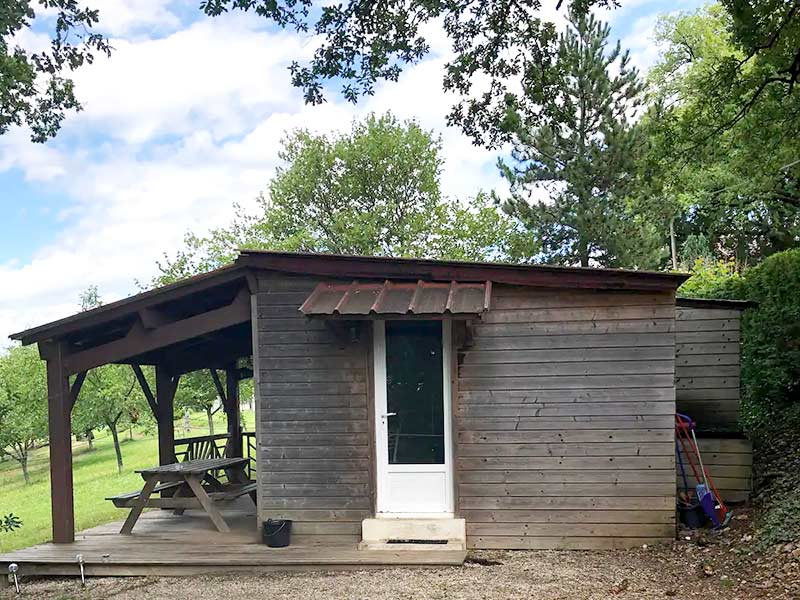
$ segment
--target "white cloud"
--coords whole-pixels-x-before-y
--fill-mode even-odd
[[[69,118],[58,140],[46,145],[32,145],[23,130],[0,136],[0,171],[19,168],[34,185],[45,185],[71,199],[60,213],[62,228],[28,260],[11,258],[0,264],[0,347],[7,334],[75,312],[79,293],[89,284],[97,284],[106,302],[137,292],[133,280],[148,281],[156,272],[155,260],[178,249],[188,228],[200,233],[230,222],[234,202],[248,204],[264,189],[275,168],[280,141],[286,131],[301,126],[317,132],[344,131],[358,118],[369,112],[393,111],[399,118],[411,118],[442,135],[444,156],[443,189],[448,196],[464,198],[481,189],[504,188],[494,166],[496,154],[476,147],[457,130],[445,127],[445,117],[453,100],[442,92],[442,67],[451,50],[439,24],[427,24],[424,31],[434,52],[424,62],[406,69],[399,82],[379,85],[375,94],[355,106],[335,99],[316,107],[304,105],[300,92],[291,87],[286,67],[291,60],[307,58],[314,48],[314,39],[289,33],[264,31],[261,19],[249,13],[199,20],[178,30],[172,4],[166,0],[102,0],[98,5],[106,30],[113,32],[115,51],[110,59],[101,58],[76,74],[76,89],[86,110]],[[647,50],[646,36],[653,24],[643,20],[629,38],[635,52]],[[43,40],[32,36],[25,44],[41,44]]]
[[[251,15],[230,15],[217,19],[206,19],[159,39],[118,39],[114,54],[79,72],[75,85],[86,110],[69,118],[58,140],[44,146],[30,144],[22,130],[0,138],[0,170],[19,168],[29,180],[43,181],[72,200],[62,211],[63,228],[28,261],[12,260],[0,265],[0,340],[9,333],[71,314],[77,309],[79,293],[89,284],[97,284],[106,302],[137,292],[133,280],[148,281],[156,272],[155,260],[178,249],[188,228],[201,233],[230,222],[234,202],[248,204],[264,189],[276,166],[280,140],[286,131],[300,126],[319,132],[348,130],[353,120],[373,111],[393,110],[401,118],[415,118],[424,126],[442,133],[446,160],[443,183],[445,193],[459,198],[497,185],[493,154],[472,146],[460,132],[445,127],[445,115],[451,103],[441,90],[441,57],[434,57],[406,70],[399,83],[379,85],[376,95],[355,106],[334,99],[320,106],[305,106],[299,92],[290,86],[287,63],[314,50],[309,38],[258,30],[261,21]],[[442,50],[442,41],[432,37],[435,49]]]
[[[631,64],[644,73],[657,62],[660,55],[660,50],[655,41],[655,27],[658,21],[658,15],[650,15],[636,19],[630,27],[630,33],[621,40],[622,48],[630,50],[631,60]]]
[[[105,31],[109,32],[113,35],[123,35],[147,28],[153,30],[171,29],[180,26],[180,19],[167,7],[174,3],[170,0],[92,0],[87,3],[90,7],[99,11],[99,26]]]
[[[68,131],[101,131],[128,144],[140,144],[158,136],[191,134],[199,124],[210,131],[216,139],[243,133],[253,120],[299,97],[296,93],[287,94],[287,65],[290,60],[306,52],[303,38],[285,33],[267,33],[254,28],[261,23],[257,18],[236,15],[202,20],[163,39],[138,41],[114,40],[115,51],[109,60],[100,59],[75,75],[76,87],[85,110],[69,122]]]
[[[63,156],[56,150],[49,146],[29,143],[29,133],[21,129],[13,129],[0,137],[0,172],[14,168],[18,168],[23,170],[28,181],[45,182],[65,174],[65,170]]]

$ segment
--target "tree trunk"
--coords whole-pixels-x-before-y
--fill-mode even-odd
[[[214,430],[213,415],[212,408],[208,406],[205,409],[207,414],[209,433],[209,435],[214,435]]]
[[[129,440],[132,441],[133,441],[133,426],[131,425],[129,429]]]
[[[669,222],[670,244],[671,253],[672,265],[673,270],[677,271],[678,269],[677,244],[674,223],[676,217],[672,217]]]
[[[117,460],[118,472],[121,474],[123,471],[123,462],[116,421],[112,424],[109,424],[109,428],[111,432],[114,444],[115,451]]]
[[[28,468],[28,456],[27,452],[23,452],[18,460],[22,470],[23,476],[25,483],[29,485],[31,483]]]
[[[92,430],[87,430],[85,433],[85,437],[87,441],[88,445],[88,450],[93,452],[94,448],[93,443],[94,438]]]

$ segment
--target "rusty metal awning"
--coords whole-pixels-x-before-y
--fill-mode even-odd
[[[388,315],[478,315],[490,309],[491,281],[479,283],[417,281],[416,283],[385,280],[381,282],[319,283],[299,309],[306,316],[345,316],[360,317]]]

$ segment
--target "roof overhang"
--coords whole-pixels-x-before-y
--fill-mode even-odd
[[[688,274],[633,270],[509,264],[484,262],[448,261],[420,259],[354,256],[264,251],[241,249],[236,265],[282,272],[331,278],[366,279],[403,281],[476,282],[492,281],[496,283],[527,286],[589,289],[674,292],[689,276]]]
[[[676,306],[688,308],[698,308],[703,309],[714,308],[732,310],[738,310],[742,311],[748,308],[755,307],[759,303],[752,301],[741,300],[719,299],[693,298],[679,297],[676,300]]]
[[[15,334],[11,336],[25,344],[38,343],[41,358],[59,360],[65,373],[80,373],[107,363],[160,364],[177,374],[202,368],[223,368],[252,352],[250,295],[255,288],[255,279],[247,269],[238,265],[231,265],[109,304]]]
[[[155,307],[161,306],[216,289],[228,286],[237,287],[245,282],[249,285],[253,285],[248,269],[234,263],[212,271],[194,276],[169,285],[160,287],[114,302],[10,335],[10,339],[19,340],[25,345],[64,336],[79,330],[102,325],[107,326],[110,322],[123,320],[127,317],[141,318],[146,328],[157,318],[151,311]]]
[[[480,299],[482,312],[488,309],[486,298],[490,282],[526,286],[672,293],[689,275],[643,271],[392,258],[243,250],[235,262],[225,267],[11,335],[24,344],[38,343],[44,358],[55,344],[66,348],[70,356],[67,366],[73,373],[107,362],[130,362],[153,364],[179,357],[186,368],[212,360],[227,360],[248,351],[252,342],[246,334],[250,318],[249,295],[257,292],[259,282],[254,271],[263,270],[343,281],[350,287],[354,278],[360,285],[370,283],[376,291],[399,286],[392,299],[401,305],[397,310],[374,305],[377,295],[370,304],[369,313],[420,315],[474,315]],[[346,317],[351,297],[336,309],[345,296],[343,291],[330,313]],[[469,301],[450,298],[450,306],[439,307],[445,286],[456,295]],[[215,350],[222,342],[230,345],[223,354]],[[415,304],[414,293],[418,303],[427,298],[429,309]],[[364,308],[353,309],[352,314],[363,314]]]

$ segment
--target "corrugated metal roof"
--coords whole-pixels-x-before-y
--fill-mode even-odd
[[[480,314],[490,309],[491,281],[480,283],[418,281],[414,283],[386,280],[382,282],[360,282],[356,280],[350,283],[321,282],[308,297],[300,308],[301,313],[309,316],[332,315],[352,316],[383,315],[407,315]]]

